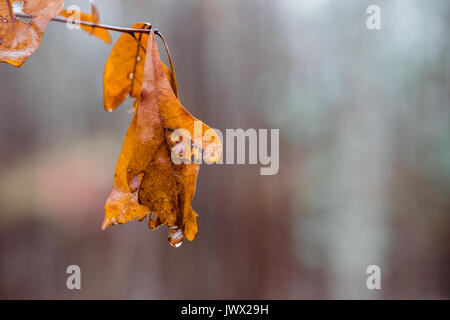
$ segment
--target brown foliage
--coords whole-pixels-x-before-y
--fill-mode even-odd
[[[105,216],[102,229],[118,223],[122,224],[135,219],[141,221],[149,215],[149,228],[155,229],[162,224],[170,226],[168,239],[172,246],[178,247],[185,237],[192,242],[198,231],[196,214],[191,207],[201,158],[201,149],[205,150],[204,155],[205,161],[214,162],[221,158],[221,142],[216,132],[192,116],[181,104],[178,98],[177,84],[172,62],[165,40],[160,34],[169,57],[171,71],[161,62],[155,33],[147,23],[137,23],[130,28],[149,30],[124,33],[115,44],[105,64],[104,81],[104,105],[106,110],[113,111],[129,96],[134,99],[134,116],[125,138],[115,171],[113,190],[105,203]],[[21,66],[24,62],[36,49],[47,24],[57,13],[72,20],[78,20],[98,24],[98,26],[80,25],[84,30],[106,42],[110,42],[109,33],[99,23],[99,13],[91,0],[91,14],[79,13],[75,16],[67,10],[61,11],[63,3],[58,0],[36,1],[24,0],[23,12],[32,16],[29,24],[16,19],[12,7],[13,0],[0,2],[0,13],[4,20],[0,24],[0,60],[16,66]],[[179,162],[172,159],[174,155],[183,159]]]
[[[143,79],[145,58],[148,40],[148,34],[142,33],[137,33],[131,34],[125,33],[116,42],[105,65],[104,78],[104,105],[106,110],[112,111],[118,107],[125,99],[128,95],[135,99],[135,104],[137,104],[141,92]],[[176,95],[176,83],[175,76],[171,74],[166,66],[162,64],[164,72],[170,80]],[[130,28],[139,29],[144,29],[149,28],[148,24],[144,23],[136,23]]]
[[[123,148],[116,168],[114,188],[106,203],[105,210],[106,214],[103,229],[114,223],[125,223],[129,220],[141,220],[151,214],[149,218],[149,227],[155,230],[161,223],[173,228],[169,234],[169,240],[172,245],[176,245],[182,241],[184,235],[189,240],[193,240],[198,231],[196,220],[197,214],[191,209],[191,202],[195,192],[195,185],[200,164],[192,163],[174,164],[171,158],[172,149],[180,144],[186,145],[187,141],[174,140],[171,134],[174,130],[181,129],[187,130],[190,137],[194,137],[194,128],[196,119],[184,109],[175,95],[164,68],[160,61],[159,52],[154,33],[152,32],[147,36],[148,42],[143,81],[139,104],[125,139]],[[207,148],[210,142],[200,142],[203,148]],[[202,132],[211,129],[202,123]]]
[[[62,0],[45,0],[41,1],[25,0],[20,2],[12,0],[0,0],[0,61],[5,62],[17,67],[20,67],[39,47],[41,38],[47,26],[48,22],[60,12],[64,5]],[[19,20],[16,16],[13,10],[13,4],[18,4],[23,3],[22,11],[26,14],[33,16],[28,23]]]

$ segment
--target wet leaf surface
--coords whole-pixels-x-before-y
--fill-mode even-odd
[[[5,62],[14,66],[19,67],[37,50],[40,44],[41,38],[47,26],[48,22],[60,12],[64,5],[63,0],[44,0],[40,1],[32,0],[15,1],[11,0],[0,0],[0,61]],[[29,22],[27,23],[17,18],[13,9],[13,5],[21,9],[23,13],[32,16]]]
[[[141,220],[149,215],[149,228],[155,229],[162,224],[169,226],[169,242],[176,247],[180,245],[184,237],[193,242],[198,230],[197,215],[191,207],[191,202],[194,196],[197,177],[200,165],[196,163],[174,163],[171,157],[172,151],[181,145],[190,146],[192,141],[174,139],[174,130],[184,130],[198,148],[208,149],[212,146],[216,148],[216,152],[221,152],[221,145],[217,145],[217,141],[213,139],[207,141],[195,136],[198,130],[194,130],[198,124],[203,133],[211,129],[192,116],[180,103],[169,80],[166,72],[161,62],[155,35],[152,31],[148,36],[147,54],[145,60],[142,88],[137,108],[132,122],[129,128],[116,169],[113,190],[108,199],[105,206],[105,217],[103,228],[118,223],[125,223],[133,219]]]

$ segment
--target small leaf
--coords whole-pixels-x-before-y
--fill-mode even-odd
[[[74,12],[71,10],[63,10],[58,14],[67,18],[71,18],[75,20],[79,19],[80,21],[91,22],[96,24],[100,23],[98,10],[95,5],[94,1],[91,0],[91,13],[90,15],[86,13],[80,12]],[[89,26],[84,25],[80,25],[80,27],[91,35],[93,35],[97,37],[103,41],[107,43],[111,43],[111,37],[106,29]]]
[[[44,1],[30,0],[17,1],[13,0],[0,0],[0,61],[5,62],[14,66],[19,67],[39,48],[41,38],[47,26],[48,22],[60,12],[64,5],[63,0],[46,0]],[[31,16],[29,23],[19,20],[14,13],[13,6],[17,7],[22,2],[22,12]]]

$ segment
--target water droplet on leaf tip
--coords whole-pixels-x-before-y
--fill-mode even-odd
[[[136,58],[137,61],[140,61],[141,59],[140,55],[139,57],[138,55]]]
[[[171,246],[177,248],[181,246],[183,242],[183,241],[179,242],[174,244],[170,243]]]
[[[181,246],[182,243],[184,238],[184,234],[181,228],[174,226],[169,229],[169,233],[168,240],[171,246],[173,247],[177,247]]]
[[[129,79],[133,79],[134,77],[134,73],[129,73],[129,77],[128,75]]]

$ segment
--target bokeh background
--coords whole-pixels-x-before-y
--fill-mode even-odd
[[[218,129],[233,128],[280,128],[280,170],[276,176],[260,176],[258,165],[202,165],[193,207],[199,214],[200,233],[194,243],[186,242],[177,250],[166,241],[167,227],[151,232],[144,223],[131,223],[101,231],[104,202],[112,187],[114,169],[130,119],[131,100],[111,114],[103,111],[102,82],[104,64],[112,47],[80,31],[67,29],[63,23],[50,23],[39,50],[19,69],[1,63],[0,69],[0,298],[119,299],[331,299],[450,298],[450,36],[450,2],[443,0],[423,1],[229,0],[97,0],[102,22],[126,27],[140,21],[150,22],[164,32],[174,59],[183,104],[198,118]],[[370,4],[380,5],[382,30],[372,32],[366,28],[366,9]],[[72,264],[81,266],[82,290],[66,289],[66,267]],[[366,289],[366,267],[372,264],[381,266],[382,290]],[[88,0],[66,0],[66,5],[75,4],[89,12]],[[121,34],[111,33],[115,41]]]

